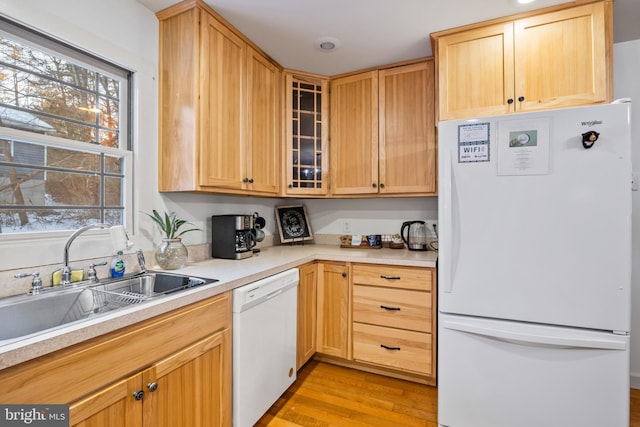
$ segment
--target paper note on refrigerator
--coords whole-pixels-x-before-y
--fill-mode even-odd
[[[476,123],[472,124],[466,124],[458,126],[458,163],[479,162],[486,162],[490,161],[490,142],[489,123]]]
[[[544,175],[549,173],[549,158],[550,148],[549,144],[550,118],[539,118],[534,120],[506,120],[500,122],[498,132],[498,175]]]

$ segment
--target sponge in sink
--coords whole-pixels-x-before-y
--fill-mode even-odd
[[[83,280],[84,271],[82,270],[72,270],[71,275],[71,282],[78,282]],[[52,274],[52,286],[56,286],[61,284],[61,273],[59,269]]]

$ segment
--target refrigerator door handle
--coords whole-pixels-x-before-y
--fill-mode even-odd
[[[440,219],[440,236],[447,236],[439,240],[452,247],[445,247],[444,250],[449,252],[450,256],[444,258],[441,268],[449,277],[443,279],[444,286],[442,292],[451,293],[452,291],[456,266],[459,256],[459,250],[460,244],[459,240],[460,232],[459,228],[460,221],[457,215],[459,211],[458,206],[455,178],[453,171],[454,154],[452,150],[448,156],[447,160],[441,166],[441,177],[445,178],[440,180],[443,188],[439,192],[439,198],[443,199],[438,203],[441,203],[443,215]],[[447,197],[451,199],[447,204],[444,199]],[[439,250],[443,250],[442,244]]]
[[[463,319],[441,319],[442,327],[449,329],[472,334],[479,335],[492,339],[511,342],[519,345],[542,346],[565,348],[569,347],[614,350],[627,350],[626,336],[606,338],[585,337],[578,334],[564,333],[546,334],[539,331],[517,331],[518,327],[501,327],[494,325],[486,325],[482,324],[482,319],[471,320]],[[541,327],[537,329],[543,329],[546,327]]]

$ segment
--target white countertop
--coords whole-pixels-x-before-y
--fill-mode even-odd
[[[3,346],[0,340],[0,370],[136,323],[219,294],[294,267],[317,260],[384,264],[421,267],[436,267],[437,252],[430,251],[424,252],[409,251],[405,249],[342,249],[336,246],[312,244],[290,246],[276,246],[263,248],[259,254],[243,260],[210,259],[192,264],[172,272],[201,277],[219,279],[216,283],[187,290],[139,305],[135,305],[114,311],[92,319],[84,320],[44,333],[35,334],[19,341],[8,341]]]

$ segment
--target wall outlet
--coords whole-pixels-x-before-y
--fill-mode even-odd
[[[350,234],[351,232],[351,225],[349,221],[347,220],[343,220],[343,233]]]

